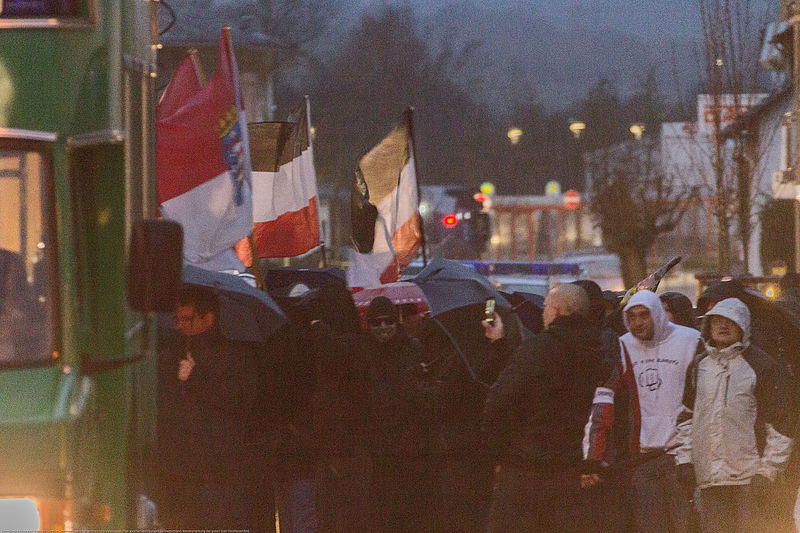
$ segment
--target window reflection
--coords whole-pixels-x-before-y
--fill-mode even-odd
[[[47,206],[49,174],[42,156],[39,152],[0,150],[0,363],[29,363],[51,359],[52,316],[48,288],[48,263]]]

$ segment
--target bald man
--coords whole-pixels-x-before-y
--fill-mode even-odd
[[[576,285],[562,284],[551,290],[544,302],[543,319],[545,330],[521,345],[489,391],[483,415],[482,425],[498,456],[498,462],[488,532],[589,531],[591,524],[586,492],[579,489],[583,430],[596,386],[603,381],[602,361],[603,357],[599,328],[589,317],[589,300],[585,290]],[[486,335],[493,343],[504,337],[503,323],[498,315],[493,324],[483,323]]]

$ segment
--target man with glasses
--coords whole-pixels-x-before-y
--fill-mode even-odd
[[[163,391],[159,392],[160,442],[170,493],[165,506],[167,527],[186,529],[236,529],[249,527],[250,512],[243,482],[251,467],[244,452],[248,441],[248,432],[252,424],[252,397],[258,385],[252,354],[224,336],[218,327],[219,298],[211,288],[186,285],[181,292],[176,310],[176,324],[181,341],[166,355],[162,364],[173,369],[162,377]]]
[[[430,526],[430,481],[426,474],[426,416],[427,408],[423,391],[418,385],[416,373],[423,361],[421,343],[417,340],[408,336],[401,323],[398,309],[387,297],[376,297],[367,308],[368,334],[365,347],[368,377],[371,418],[374,422],[373,447],[375,494],[374,499],[378,531],[413,532],[426,531]]]

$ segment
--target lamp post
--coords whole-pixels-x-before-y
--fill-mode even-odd
[[[793,35],[793,67],[792,72],[793,94],[793,124],[792,138],[795,144],[790,150],[791,156],[789,166],[793,173],[793,182],[796,184],[800,183],[800,175],[798,175],[798,156],[800,152],[800,130],[798,126],[798,117],[800,117],[800,0],[781,0],[782,17],[792,25]],[[795,198],[794,203],[795,254],[795,272],[800,272],[800,198]]]
[[[629,130],[636,140],[639,141],[642,139],[645,130],[645,126],[637,123],[630,126]]]
[[[569,129],[573,136],[573,145],[574,155],[568,158],[568,168],[574,175],[574,180],[573,187],[586,193],[586,186],[583,165],[583,160],[580,148],[580,139],[581,135],[586,129],[586,123],[581,120],[571,119],[569,125]],[[575,221],[577,232],[577,238],[576,247],[580,248],[583,242],[582,227],[582,211],[580,210],[575,213]]]

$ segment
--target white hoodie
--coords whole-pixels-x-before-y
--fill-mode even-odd
[[[643,290],[633,295],[624,309],[624,323],[628,328],[627,311],[636,306],[643,306],[649,309],[654,322],[654,335],[652,340],[643,341],[626,332],[620,339],[624,365],[624,354],[626,349],[631,361],[632,371],[637,387],[641,419],[640,444],[641,449],[668,447],[676,434],[677,418],[682,409],[682,399],[687,368],[692,361],[697,350],[700,333],[696,330],[669,322],[659,297],[651,291]]]

